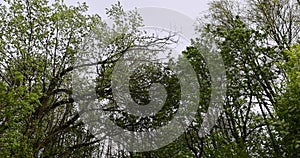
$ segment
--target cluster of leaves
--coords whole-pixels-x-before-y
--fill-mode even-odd
[[[286,51],[289,57],[289,61],[283,65],[283,66],[287,73],[288,78],[287,85],[286,89],[284,94],[278,98],[278,104],[275,106],[276,112],[279,118],[279,121],[277,121],[277,127],[281,135],[282,139],[280,143],[283,147],[283,155],[287,157],[300,157],[300,132],[299,134],[300,128],[299,119],[300,119],[299,86],[300,86],[299,73],[300,49],[299,45],[295,45],[290,48],[290,50]]]

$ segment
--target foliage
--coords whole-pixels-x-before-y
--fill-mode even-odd
[[[73,101],[70,97],[68,80],[70,79],[70,75],[64,73],[65,69],[73,63],[75,54],[78,53],[82,41],[97,20],[97,17],[87,16],[83,14],[87,11],[87,6],[83,4],[76,7],[72,6],[68,7],[61,1],[55,1],[52,5],[44,0],[13,0],[1,5],[0,26],[0,32],[1,36],[0,40],[1,86],[1,140],[0,153],[1,157],[65,156],[66,157],[79,155],[86,156],[91,155],[91,150],[95,147],[84,145],[93,141],[91,135],[85,131],[82,124],[78,119],[78,115],[72,105]],[[84,149],[86,152],[79,152]]]
[[[200,94],[199,107],[196,118],[187,130],[173,142],[162,148],[153,151],[138,153],[129,152],[113,143],[101,139],[80,117],[78,106],[73,97],[73,93],[72,74],[80,69],[91,65],[97,67],[97,75],[95,79],[97,96],[103,109],[110,113],[110,119],[119,126],[130,131],[156,129],[167,124],[176,112],[180,99],[180,85],[177,77],[167,65],[155,63],[141,65],[130,75],[129,86],[131,98],[141,106],[150,102],[151,86],[156,83],[162,84],[168,95],[166,102],[162,109],[148,118],[128,114],[118,107],[112,93],[111,76],[118,60],[126,54],[138,57],[133,50],[147,50],[150,59],[160,51],[165,51],[168,44],[176,43],[171,32],[168,36],[150,35],[140,29],[143,25],[143,20],[136,11],[125,12],[120,3],[114,4],[106,13],[111,21],[111,25],[102,20],[99,15],[86,15],[87,8],[85,3],[74,6],[68,6],[61,0],[50,3],[46,0],[6,0],[0,6],[0,157],[145,157],[300,157],[300,105],[299,101],[300,69],[299,20],[299,1],[293,0],[245,0],[245,5],[228,0],[217,0],[210,3],[210,13],[204,17],[208,21],[201,21],[197,29],[198,36],[182,54],[192,65],[197,75]],[[224,109],[216,125],[203,138],[198,135],[211,98],[211,77],[204,55],[208,51],[221,54],[225,65],[227,90],[224,99]],[[97,63],[77,63],[78,58],[94,59]],[[105,130],[100,123],[97,127],[102,134]]]
[[[207,40],[215,41],[218,51],[222,56],[226,68],[227,88],[227,93],[224,106],[224,111],[218,123],[208,136],[203,139],[202,147],[198,152],[204,152],[203,156],[208,157],[279,157],[283,155],[283,146],[281,143],[280,129],[279,131],[274,124],[280,114],[275,111],[277,103],[277,96],[281,96],[284,89],[285,73],[279,63],[286,63],[289,59],[284,49],[289,48],[291,44],[297,40],[299,26],[296,24],[298,11],[295,11],[298,7],[294,1],[287,3],[283,1],[246,1],[246,5],[242,5],[232,1],[221,0],[211,2],[210,7],[210,14],[205,17],[210,21],[202,22],[199,27],[200,37],[194,42],[197,47]],[[276,12],[280,8],[284,8],[285,12]],[[289,36],[285,36],[286,30],[290,30]],[[289,20],[283,20],[286,16],[290,16]]]
[[[300,80],[299,79],[299,62],[300,57],[299,53],[300,49],[299,45],[294,45],[287,53],[290,60],[283,65],[287,73],[288,77],[287,87],[285,93],[281,96],[279,98],[278,104],[275,108],[279,118],[278,125],[278,129],[280,132],[282,138],[281,143],[284,149],[284,156],[289,157],[300,157],[300,132],[299,134],[300,128],[299,120],[300,118],[299,89]]]

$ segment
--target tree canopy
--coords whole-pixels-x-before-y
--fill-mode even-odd
[[[184,77],[185,82],[191,81],[192,76],[185,76],[184,72],[174,73],[170,65],[154,62],[139,65],[129,76],[128,88],[132,99],[139,106],[145,106],[154,99],[158,103],[163,102],[161,109],[147,117],[130,114],[117,105],[117,100],[127,99],[125,93],[117,98],[113,88],[113,83],[122,83],[125,70],[114,80],[112,76],[118,61],[128,53],[138,59],[139,55],[135,50],[146,50],[149,59],[160,51],[165,51],[167,55],[168,46],[178,42],[172,32],[166,35],[150,34],[143,30],[143,19],[136,10],[126,12],[119,1],[105,11],[112,24],[102,19],[100,15],[87,15],[88,6],[84,3],[73,6],[66,5],[63,0],[57,0],[51,3],[46,0],[4,0],[0,7],[0,157],[179,157],[300,157],[300,95],[300,45],[299,41],[300,21],[300,2],[295,0],[245,0],[241,3],[233,0],[215,0],[211,2],[209,12],[199,18],[195,32],[197,36],[182,53],[182,57],[177,60],[170,60],[169,64],[188,60],[197,76],[197,83],[189,85],[188,89],[198,88],[199,92],[199,101],[188,104],[196,104],[198,108],[195,112],[195,117],[187,128],[176,140],[161,148],[152,151],[138,152],[128,151],[122,144],[106,139],[110,136],[118,134],[115,130],[105,128],[101,118],[90,117],[86,119],[81,108],[88,109],[88,114],[101,110],[109,113],[108,119],[123,129],[130,131],[151,131],[167,125],[174,117],[182,101],[180,79]],[[223,108],[216,124],[203,135],[198,135],[210,104],[213,80],[205,53],[215,54],[220,54],[224,63],[226,92],[223,101]],[[81,102],[74,96],[81,87],[88,86],[89,82],[81,82],[82,78],[93,82],[96,99],[101,103],[96,106],[91,103]],[[95,66],[96,73],[90,76],[79,75],[90,66]],[[159,92],[162,88],[167,95],[165,99]],[[88,90],[83,88],[80,94],[90,94]],[[176,133],[170,130],[169,135]],[[216,63],[215,68],[221,67]],[[186,69],[182,64],[182,71]],[[188,99],[194,95],[187,95]]]

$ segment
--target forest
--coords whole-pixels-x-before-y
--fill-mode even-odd
[[[106,9],[106,15],[112,23],[107,22],[100,14],[87,14],[88,8],[87,3],[79,3],[75,6],[65,4],[63,0],[2,0],[0,4],[0,157],[36,157],[81,158],[85,157],[148,158],[207,158],[282,157],[293,158],[300,157],[300,47],[300,0],[212,0],[209,4],[209,11],[199,15],[193,31],[197,37],[190,39],[190,43],[176,60],[172,58],[164,63],[159,63],[153,58],[163,51],[168,57],[169,46],[178,43],[177,35],[173,32],[161,34],[149,33],[143,29],[143,19],[137,10],[126,11],[119,2]],[[132,65],[135,70],[127,70]]]

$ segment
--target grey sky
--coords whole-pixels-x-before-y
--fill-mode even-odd
[[[106,19],[105,8],[110,8],[112,4],[114,4],[120,1],[122,6],[126,10],[131,10],[136,8],[140,8],[143,10],[138,10],[142,16],[144,21],[145,26],[152,26],[169,29],[178,32],[182,33],[185,38],[189,39],[194,37],[194,25],[196,21],[195,19],[204,13],[208,11],[208,3],[213,0],[184,0],[186,1],[181,0],[97,0],[64,0],[69,5],[76,5],[77,2],[86,2],[89,7],[89,12],[87,13],[94,14],[98,14],[104,19]],[[150,9],[143,9],[151,7]]]
[[[162,8],[171,9],[179,12],[188,16],[193,19],[197,17],[200,13],[202,13],[208,9],[208,5],[207,4],[212,0],[119,0],[124,8],[127,10],[130,10],[135,8],[154,7],[158,7]],[[78,2],[87,2],[88,6],[90,7],[89,12],[90,13],[97,13],[101,15],[101,17],[105,17],[105,8],[108,8],[113,4],[118,2],[118,0],[74,0],[65,0],[65,3],[75,5],[77,1]]]

